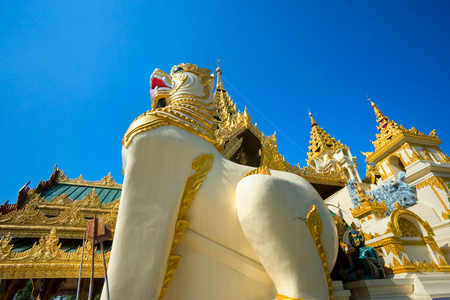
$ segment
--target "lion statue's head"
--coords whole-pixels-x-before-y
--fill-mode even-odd
[[[186,64],[183,63],[173,67],[169,74],[159,69],[155,69],[150,78],[150,93],[152,101],[152,110],[170,105],[178,100],[182,100],[184,98],[188,98],[198,100],[204,105],[212,104],[212,92],[214,81],[213,82],[214,77],[210,75],[210,71],[204,68],[198,68],[195,63],[192,65],[188,63]]]
[[[210,75],[210,71],[204,68],[198,68],[195,64],[182,64],[174,66],[169,74],[159,69],[155,69],[150,78],[150,93],[152,101],[152,110],[145,113],[137,118],[130,126],[125,134],[122,142],[125,147],[128,147],[134,136],[142,132],[148,131],[163,126],[171,125],[179,127],[203,138],[217,146],[217,144],[214,134],[214,109],[213,98],[214,76]]]

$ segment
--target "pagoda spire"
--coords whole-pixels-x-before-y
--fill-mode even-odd
[[[309,116],[311,120],[311,129],[309,145],[308,161],[309,161],[319,156],[325,150],[335,150],[339,148],[345,147],[340,141],[336,141],[335,138],[330,136],[324,129],[320,127],[314,119],[312,114],[313,113],[309,112]]]
[[[383,128],[385,128],[387,127],[389,122],[389,118],[383,114],[379,108],[377,106],[371,99],[368,95],[367,97],[368,99],[371,103],[371,105],[374,110],[377,119],[377,123],[380,125],[376,127],[379,131]]]
[[[242,115],[242,113],[237,111],[237,108],[227,91],[224,89],[221,77],[222,71],[219,65],[219,58],[217,61],[217,68],[215,72],[217,79],[217,84],[216,89],[214,95],[215,119],[217,126],[223,129],[224,127],[228,127],[239,122],[238,120]]]
[[[310,119],[311,119],[311,127],[318,125],[314,119],[312,114],[309,110],[308,108],[308,110]]]
[[[224,90],[222,81],[221,76],[222,72],[220,68],[219,63],[220,59],[217,59],[217,70],[216,68],[215,73],[217,76],[217,83],[216,90]]]

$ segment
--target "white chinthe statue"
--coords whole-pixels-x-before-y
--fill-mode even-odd
[[[191,64],[183,64],[173,67],[170,75],[156,68],[151,77],[152,110],[138,117],[130,126],[123,139],[123,164],[125,176],[108,273],[111,299],[220,300],[333,299],[330,274],[336,258],[338,242],[334,222],[318,193],[306,180],[294,174],[261,168],[257,169],[233,163],[220,154],[216,147],[213,122],[214,111],[212,90],[214,83],[209,71]],[[103,288],[102,300],[107,298]]]

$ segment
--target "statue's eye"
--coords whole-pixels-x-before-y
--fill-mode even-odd
[[[183,68],[181,67],[176,67],[175,69],[174,67],[173,74],[174,74],[183,70]]]

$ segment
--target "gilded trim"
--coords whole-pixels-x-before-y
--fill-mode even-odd
[[[170,253],[168,259],[166,272],[160,294],[158,300],[162,300],[167,290],[170,281],[182,256],[173,254],[174,250],[180,241],[190,223],[187,220],[183,219],[191,204],[196,194],[200,188],[208,173],[211,170],[214,159],[213,153],[208,155],[203,155],[192,162],[192,167],[196,172],[191,176],[187,180],[181,201],[180,208],[175,227],[175,231]]]
[[[433,236],[435,235],[433,230],[429,224],[429,223],[420,218],[420,217],[413,212],[403,208],[399,203],[396,203],[396,209],[392,211],[392,212],[390,216],[390,222],[388,223],[388,227],[391,228],[393,234],[397,236],[402,236],[402,232],[401,227],[399,222],[399,218],[403,215],[407,215],[413,218],[419,222],[424,228],[429,236]]]
[[[10,233],[0,239],[0,278],[5,279],[36,278],[74,278],[78,277],[80,263],[81,259],[82,248],[80,245],[74,253],[67,253],[61,249],[61,244],[56,234],[56,228],[53,228],[49,234],[40,238],[39,243],[35,243],[31,249],[20,252],[12,252],[13,245],[10,244],[12,238]],[[90,241],[88,239],[85,244],[85,249],[83,257],[84,265],[82,272],[82,278],[90,278],[90,262],[92,258],[92,254]],[[96,253],[94,257],[94,277],[99,278],[103,278],[104,274],[102,262],[102,257],[100,253]],[[107,263],[109,262],[110,252],[106,252],[105,257]]]
[[[332,279],[330,278],[330,274],[329,267],[323,245],[321,242],[322,223],[321,218],[315,205],[313,205],[312,209],[308,213],[305,221],[307,225],[316,244],[317,250],[320,257],[322,261],[323,268],[327,282],[329,295],[329,299],[332,300],[334,299],[332,283]]]
[[[69,184],[73,184],[87,186],[92,186],[103,187],[116,188],[121,189],[122,185],[115,182],[113,177],[111,176],[111,172],[109,172],[107,176],[103,177],[100,181],[88,181],[83,178],[81,174],[77,179],[70,179],[66,176],[64,171],[63,170],[59,170],[58,176],[56,180],[57,183]]]
[[[304,300],[300,298],[294,298],[286,296],[281,294],[277,294],[276,298],[274,299],[277,300]]]
[[[58,231],[59,238],[82,239],[86,224],[86,217],[90,216],[92,212],[84,210],[83,207],[88,202],[78,201],[69,202],[68,198],[64,198],[64,202],[55,204],[51,203],[43,205],[35,204],[43,201],[41,197],[37,202],[31,202],[25,205],[23,209],[13,211],[5,215],[0,215],[0,235],[4,235],[9,232],[16,237],[40,237],[54,228]],[[107,223],[111,224],[114,233],[120,200],[110,203],[115,205],[101,210],[99,215],[105,215]],[[45,207],[50,207],[55,208],[52,206],[58,206],[61,210],[52,210],[52,212],[60,213],[54,217],[46,217],[42,211],[46,211]]]
[[[268,175],[270,176],[271,174],[269,169],[265,166],[261,166],[251,171],[246,174],[245,174],[243,178],[253,175],[258,174]]]

